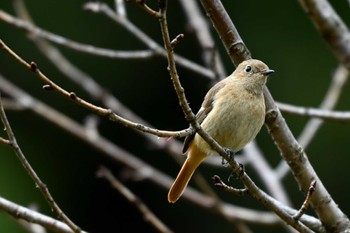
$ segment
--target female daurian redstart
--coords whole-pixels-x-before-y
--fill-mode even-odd
[[[274,72],[265,64],[261,61],[252,59],[241,62],[232,74],[212,87],[208,92],[205,97],[201,107],[196,116],[196,120],[207,133],[212,137],[222,146],[236,152],[240,150],[249,142],[254,139],[264,123],[265,115],[265,104],[263,94],[263,89],[268,75]],[[187,185],[195,170],[207,156],[218,154],[196,133],[186,137],[183,148],[183,152],[188,151],[188,156],[179,173],[168,194],[168,201],[172,203],[176,202],[183,193]]]

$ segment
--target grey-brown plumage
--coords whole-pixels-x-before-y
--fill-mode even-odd
[[[222,146],[236,152],[242,149],[248,143],[255,138],[264,123],[265,115],[265,104],[263,94],[263,89],[266,83],[267,76],[274,71],[269,69],[267,65],[258,60],[252,59],[242,62],[232,74],[212,87],[208,92],[205,97],[201,107],[196,116],[197,121],[206,132],[210,135]],[[172,203],[176,202],[182,194],[195,170],[206,157],[210,155],[217,154],[198,134],[194,134],[187,137],[184,143],[183,152],[188,151],[188,156],[168,194],[168,201]]]

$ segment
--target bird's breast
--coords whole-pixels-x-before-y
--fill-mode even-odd
[[[203,129],[207,132],[222,146],[230,149],[234,151],[240,150],[257,135],[263,125],[265,116],[265,103],[262,95],[260,96],[251,95],[247,93],[243,94],[241,93],[237,94],[232,92],[216,99],[214,103],[212,111],[208,115],[202,124]]]

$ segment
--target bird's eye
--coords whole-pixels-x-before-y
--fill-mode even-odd
[[[250,72],[252,69],[253,68],[249,65],[247,65],[244,70],[246,72]]]

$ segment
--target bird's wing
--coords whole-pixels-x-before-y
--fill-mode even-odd
[[[196,115],[196,120],[198,124],[202,124],[202,123],[207,116],[211,111],[213,107],[213,102],[215,101],[215,97],[219,90],[223,89],[222,88],[225,84],[224,80],[220,82],[219,82],[210,89],[206,95],[200,109]],[[195,132],[190,135],[189,135],[185,138],[182,152],[185,153],[188,149],[190,144],[194,137],[196,133]]]

